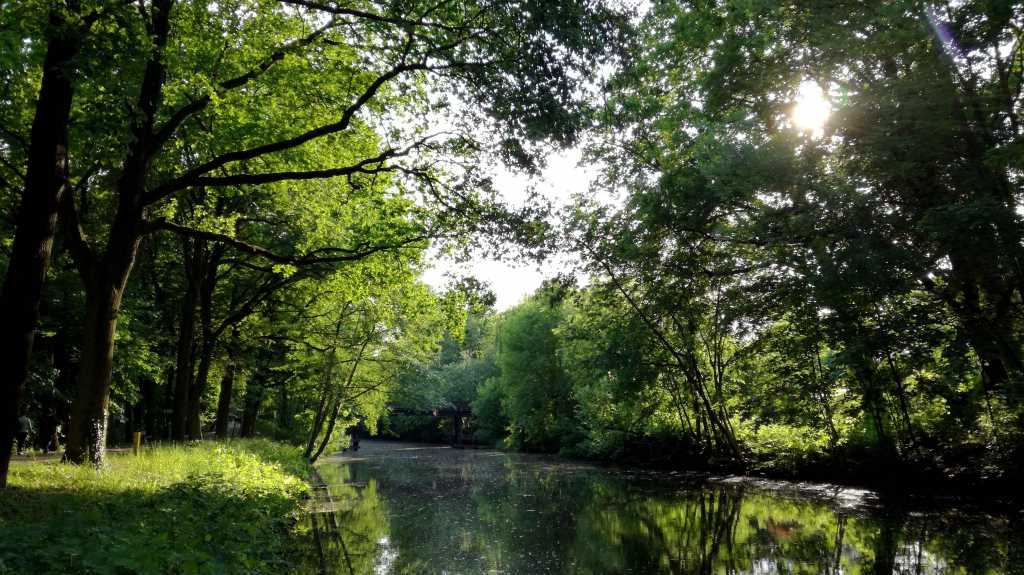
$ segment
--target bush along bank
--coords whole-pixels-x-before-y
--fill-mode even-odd
[[[135,456],[130,454],[111,457],[103,470],[54,463],[29,463],[12,466],[10,488],[0,493],[0,573],[75,573],[98,574],[131,573],[280,573],[306,561],[313,548],[300,518],[308,496],[312,469],[296,448],[262,439],[152,447]]]

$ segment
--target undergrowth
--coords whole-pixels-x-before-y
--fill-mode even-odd
[[[11,466],[10,488],[0,494],[0,574],[49,573],[117,574],[128,573],[266,573],[283,572],[309,550],[300,518],[303,502],[310,492],[306,480],[311,469],[295,448],[261,439],[151,447],[138,455],[112,455],[103,470],[53,463],[31,463]]]

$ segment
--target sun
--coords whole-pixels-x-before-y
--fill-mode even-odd
[[[809,131],[817,134],[821,132],[831,113],[831,104],[822,89],[816,82],[804,81],[799,88],[796,101],[792,109],[791,118],[795,126],[802,131]]]

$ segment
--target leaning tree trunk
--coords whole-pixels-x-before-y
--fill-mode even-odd
[[[351,387],[357,369],[360,363],[366,348],[370,341],[369,336],[362,344],[354,360],[351,368],[349,372],[343,389],[337,391],[335,403],[331,418],[329,422],[323,438],[317,449],[310,459],[311,462],[315,462],[322,454],[329,444],[338,419],[345,395],[344,391]]]
[[[331,392],[324,390],[321,394],[311,427],[306,446],[303,455],[307,459],[312,457],[313,451],[316,446],[316,441],[319,436],[330,407],[329,397]]]
[[[16,229],[0,301],[0,385],[0,489],[6,486],[13,438],[28,372],[44,283],[49,265],[60,197],[67,183],[67,154],[68,124],[74,87],[67,66],[80,47],[80,32],[67,27],[59,10],[54,10],[49,17],[53,35],[48,41],[42,72],[42,79],[30,136],[25,184],[16,221]]]
[[[332,379],[337,359],[337,351],[335,346],[329,346],[325,353],[324,369],[322,373],[321,382],[320,397],[303,456],[308,459],[313,458],[313,451],[316,446],[316,441],[319,436],[328,413],[330,412]],[[336,322],[334,335],[335,341],[340,336],[345,317],[344,311]],[[347,311],[349,305],[347,302],[344,309]]]
[[[343,402],[343,398],[340,393],[335,401],[334,408],[323,438],[316,451],[310,458],[310,462],[315,462],[322,454],[326,449],[330,442],[338,419]]]
[[[325,363],[321,381],[321,391],[317,409],[312,424],[308,438],[307,444],[303,454],[307,459],[312,457],[314,448],[316,447],[316,441],[319,436],[330,410],[331,398],[332,396],[331,387],[333,372],[336,361],[336,351],[332,346],[326,353]],[[338,323],[340,331],[341,321]]]

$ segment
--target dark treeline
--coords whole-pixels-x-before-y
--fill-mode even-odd
[[[478,437],[518,447],[679,465],[697,463],[833,477],[979,480],[1019,485],[1024,441],[1024,373],[1021,361],[1024,321],[1024,220],[1021,216],[1020,121],[1024,50],[1019,37],[1024,17],[1019,3],[843,2],[655,3],[641,23],[626,63],[610,79],[588,148],[590,160],[602,169],[594,188],[618,197],[615,203],[584,195],[565,213],[563,241],[590,280],[584,289],[555,283],[501,316],[479,319],[490,333],[482,346],[466,348],[457,363],[440,357],[431,375],[450,381],[453,398],[473,403]]]

